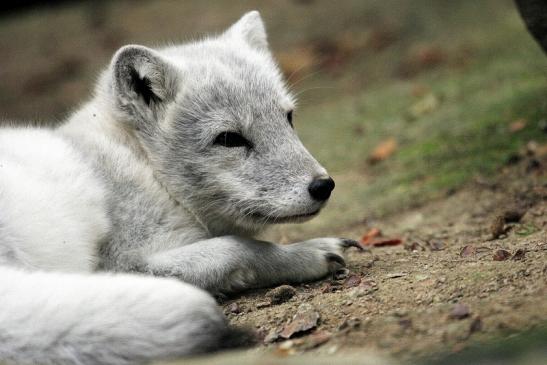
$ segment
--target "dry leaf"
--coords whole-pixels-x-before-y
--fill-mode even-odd
[[[403,240],[399,238],[387,238],[383,239],[380,239],[374,240],[368,244],[377,247],[389,246],[393,246],[401,244]]]
[[[465,257],[474,256],[477,252],[476,247],[475,247],[471,245],[465,245],[460,252],[460,257]]]
[[[382,233],[380,229],[376,228],[372,228],[368,231],[361,237],[360,242],[365,245],[368,245],[374,238],[379,237],[383,234]]]
[[[375,147],[375,148],[367,160],[369,164],[375,164],[379,162],[383,161],[390,157],[396,151],[398,144],[395,138],[390,138],[385,140]]]
[[[308,303],[303,303],[298,308],[297,312],[289,323],[285,325],[279,336],[287,340],[295,334],[308,331],[316,327],[320,316],[318,312]]]

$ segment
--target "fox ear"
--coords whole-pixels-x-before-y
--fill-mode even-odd
[[[230,36],[241,38],[249,44],[253,48],[261,50],[268,50],[268,45],[267,36],[264,24],[258,11],[251,11],[245,14],[224,33]]]
[[[172,66],[156,52],[143,46],[129,45],[121,48],[113,57],[111,66],[113,81],[113,89],[116,106],[127,115],[137,128],[142,127],[147,123],[156,121],[160,112],[164,109],[166,103],[174,99],[176,92],[176,73]]]

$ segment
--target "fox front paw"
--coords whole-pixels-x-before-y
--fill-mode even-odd
[[[343,254],[348,248],[355,247],[360,250],[364,249],[356,240],[341,238],[318,238],[294,244],[294,249],[297,251],[299,256],[306,255],[307,260],[301,260],[305,262],[311,260],[315,261],[302,266],[303,271],[306,271],[304,276],[311,280],[316,280],[332,274],[336,277],[344,276],[348,272]]]

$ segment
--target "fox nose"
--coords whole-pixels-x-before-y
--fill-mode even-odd
[[[319,178],[312,181],[308,187],[308,190],[312,198],[319,201],[325,201],[330,197],[331,193],[335,186],[335,182],[332,178],[328,177],[329,178]]]

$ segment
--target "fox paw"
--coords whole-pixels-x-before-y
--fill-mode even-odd
[[[306,255],[310,258],[314,258],[316,262],[309,263],[310,266],[302,267],[307,272],[312,273],[313,279],[319,279],[328,275],[333,275],[336,277],[342,277],[348,273],[345,260],[342,254],[349,248],[354,247],[360,250],[365,249],[356,241],[351,239],[339,238],[318,238],[294,244],[295,248],[300,255]]]

